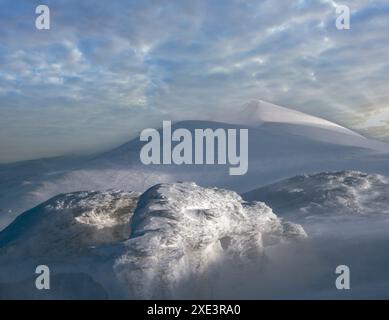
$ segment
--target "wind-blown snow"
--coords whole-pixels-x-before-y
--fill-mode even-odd
[[[226,263],[242,262],[257,259],[261,256],[265,247],[282,241],[307,236],[301,226],[283,221],[277,218],[270,208],[260,202],[246,203],[234,192],[225,190],[205,188],[200,187],[193,183],[179,183],[158,185],[145,192],[140,198],[131,223],[131,238],[126,242],[127,252],[115,263],[115,269],[121,279],[131,288],[132,294],[143,298],[164,297],[174,297],[175,289],[179,282],[191,276],[201,278],[210,268],[212,264],[222,260]]]
[[[234,192],[222,189],[201,187],[193,183],[160,184],[151,188],[139,197],[135,193],[119,191],[99,192],[84,192],[60,195],[23,214],[0,234],[0,297],[51,298],[237,298],[354,298],[388,297],[389,278],[387,272],[389,238],[387,234],[389,224],[387,177],[352,171],[320,173],[295,177],[255,191],[250,196],[277,207],[278,216],[263,202],[247,202]],[[34,288],[33,272],[38,264],[50,265],[53,280],[50,292],[43,293]],[[335,267],[340,264],[349,265],[352,273],[352,290],[340,291],[335,288]]]
[[[294,177],[244,194],[243,197],[248,200],[264,201],[275,210],[283,215],[298,217],[316,217],[337,215],[344,214],[365,215],[374,214],[389,214],[389,182],[388,178],[377,174],[370,174],[354,171],[341,171],[339,172],[328,172],[313,174],[307,174]]]
[[[193,183],[160,184],[148,190],[138,199],[137,194],[125,192],[84,192],[61,195],[23,214],[0,234],[0,263],[8,262],[0,281],[11,281],[4,275],[12,269],[18,282],[28,273],[28,268],[43,261],[58,271],[69,270],[83,274],[84,281],[100,284],[111,297],[117,294],[117,282],[123,293],[120,297],[145,298],[169,298],[177,296],[182,284],[189,280],[191,289],[201,291],[205,288],[195,288],[196,283],[204,283],[204,278],[216,271],[211,268],[216,264],[239,266],[238,271],[242,271],[246,265],[258,264],[258,268],[265,263],[264,257],[266,248],[306,237],[306,233],[300,225],[283,221],[276,216],[269,207],[260,202],[246,203],[235,192],[213,188],[202,188]],[[110,292],[112,282],[115,288],[114,292]],[[138,201],[135,211],[134,204]]]
[[[243,199],[263,201],[284,218],[302,225],[309,235],[309,239],[303,247],[292,248],[276,253],[273,268],[268,270],[266,278],[274,279],[268,285],[269,290],[277,289],[274,297],[280,298],[280,292],[284,291],[284,297],[296,297],[296,286],[301,285],[301,281],[295,281],[287,276],[289,270],[297,267],[303,278],[304,287],[297,295],[301,298],[333,298],[345,299],[388,298],[389,278],[387,270],[389,238],[388,234],[389,224],[389,179],[385,176],[354,171],[340,171],[301,175],[243,194]],[[335,277],[335,267],[341,264],[347,265],[351,271],[351,290],[337,290],[334,285]],[[277,285],[284,288],[280,290]]]
[[[0,252],[6,255],[19,257],[28,256],[63,256],[76,254],[92,246],[114,243],[126,239],[129,234],[129,222],[136,205],[139,194],[134,192],[112,191],[103,192],[89,191],[64,194],[57,196],[19,216],[10,226],[0,233]]]

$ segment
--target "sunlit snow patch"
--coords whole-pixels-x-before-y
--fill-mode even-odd
[[[131,237],[126,243],[127,251],[115,262],[115,270],[121,280],[130,290],[130,295],[143,298],[162,297],[174,297],[178,286],[186,280],[190,279],[194,290],[202,290],[195,285],[204,284],[204,278],[212,278],[212,274],[218,272],[212,268],[222,263],[232,265],[241,273],[245,264],[250,261],[262,262],[264,248],[287,240],[306,237],[305,230],[299,225],[282,221],[265,204],[258,202],[248,203],[243,201],[239,195],[231,191],[213,188],[203,188],[193,183],[157,184],[144,193],[140,198],[131,223]]]

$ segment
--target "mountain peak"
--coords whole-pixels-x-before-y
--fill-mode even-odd
[[[253,99],[242,106],[239,113],[238,118],[239,122],[252,125],[267,123],[279,123],[323,128],[348,134],[360,136],[360,135],[342,126],[319,117],[314,116],[292,109],[284,107],[262,100]]]

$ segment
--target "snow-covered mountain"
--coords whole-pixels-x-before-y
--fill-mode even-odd
[[[385,266],[389,260],[388,246],[389,208],[389,144],[368,139],[348,129],[325,120],[261,101],[253,101],[242,107],[229,121],[227,114],[222,122],[200,121],[184,121],[175,123],[172,129],[185,128],[192,132],[196,129],[249,129],[249,170],[244,176],[228,176],[229,165],[170,165],[144,166],[138,158],[143,143],[136,138],[110,151],[87,157],[68,157],[30,161],[0,166],[0,230],[6,227],[0,234],[0,298],[263,298],[346,297],[333,286],[334,267],[342,263],[352,266],[354,288],[349,297],[388,297],[389,279]],[[34,269],[41,263],[51,267],[53,288],[50,292],[36,291],[34,284]],[[242,193],[244,201],[236,192]]]
[[[231,191],[212,188],[202,188],[193,183],[157,184],[139,197],[136,193],[115,191],[105,192],[82,192],[60,195],[20,215],[13,223],[0,233],[0,264],[2,268],[0,275],[0,297],[6,298],[10,296],[36,298],[52,297],[60,298],[95,297],[172,298],[186,292],[192,296],[207,297],[217,296],[222,293],[209,291],[209,286],[213,285],[215,290],[222,280],[217,275],[221,273],[217,266],[226,266],[239,272],[249,267],[258,270],[266,263],[266,249],[280,244],[307,238],[302,226],[281,220],[265,205],[259,202],[245,203],[239,195]],[[30,276],[38,263],[50,265],[54,279],[68,279],[68,286],[64,289],[60,281],[53,281],[50,293],[40,293],[32,288]],[[16,291],[5,292],[2,288],[23,288],[18,295]]]
[[[352,170],[389,175],[389,144],[369,139],[331,122],[296,111],[260,101],[252,101],[240,109],[237,115],[225,116],[225,122],[197,121],[182,121],[174,124],[172,129],[185,128],[192,132],[196,129],[249,129],[249,166],[247,174],[242,176],[228,176],[229,165],[170,165],[144,166],[139,159],[139,153],[143,143],[136,138],[112,150],[91,157],[73,158],[66,161],[62,158],[50,160],[38,160],[0,166],[0,230],[8,224],[20,213],[58,194],[84,190],[128,189],[141,192],[158,183],[180,181],[194,181],[205,186],[214,186],[231,189],[238,192],[245,192],[285,178],[305,173],[341,170]]]
[[[248,125],[256,125],[266,123],[279,123],[307,126],[326,129],[362,138],[364,138],[353,131],[343,127],[330,121],[301,112],[270,103],[262,100],[252,100],[242,106],[241,110],[236,115],[235,113],[233,119],[236,123],[240,123]]]
[[[387,270],[389,237],[387,232],[389,225],[387,187],[388,177],[348,171],[299,176],[244,195],[244,197],[260,198],[265,202],[245,201],[235,192],[222,189],[201,187],[193,183],[158,184],[141,195],[132,192],[116,191],[98,192],[94,191],[62,194],[20,215],[13,223],[0,233],[0,298],[7,298],[193,298],[236,298],[387,298],[389,282]],[[352,269],[352,290],[340,291],[334,285],[335,267],[344,263]],[[34,269],[39,264],[49,265],[51,272],[51,290],[39,291],[34,288]],[[271,203],[278,208],[277,214],[267,205]]]
[[[244,105],[237,113],[233,114],[230,121],[237,123],[246,125],[266,127],[276,131],[291,135],[305,136],[311,139],[339,145],[352,146],[374,150],[375,151],[387,153],[389,151],[387,143],[366,138],[358,133],[333,122],[301,112],[260,100],[252,100]]]

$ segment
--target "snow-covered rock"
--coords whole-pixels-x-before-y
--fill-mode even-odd
[[[131,294],[142,298],[173,297],[176,289],[180,282],[192,277],[200,279],[210,272],[213,265],[219,263],[242,264],[253,260],[259,262],[266,247],[288,240],[307,237],[300,225],[284,222],[275,215],[270,208],[261,202],[245,203],[236,192],[213,188],[203,188],[193,183],[158,184],[144,193],[140,198],[131,223],[131,237],[125,244],[128,250],[115,262],[115,270],[120,278],[131,291]]]
[[[356,171],[341,171],[337,172],[328,172],[302,175],[281,181],[271,185],[260,188],[244,194],[243,198],[251,201],[256,200],[265,202],[283,216],[286,215],[296,217],[314,217],[339,215],[343,214],[362,215],[366,216],[370,214],[389,214],[389,179],[384,176],[376,174],[369,174]]]
[[[87,248],[100,245],[114,243],[124,240],[129,237],[129,222],[136,205],[139,194],[134,192],[112,191],[101,192],[93,191],[86,191],[59,195],[28,211],[21,215],[7,228],[0,233],[0,252],[4,255],[37,257],[46,255],[51,256],[61,256],[78,254]]]
[[[93,290],[97,285],[104,289],[97,296],[143,298],[169,298],[177,296],[179,288],[187,281],[194,288],[211,274],[218,273],[214,266],[229,266],[244,277],[244,267],[251,264],[260,268],[265,262],[266,248],[306,237],[306,233],[301,226],[281,220],[265,204],[258,202],[247,203],[235,192],[221,189],[200,187],[194,183],[157,184],[139,197],[136,193],[119,191],[99,192],[80,192],[60,195],[20,215],[13,223],[0,233],[0,265],[4,266],[0,278],[0,287],[12,287],[12,280],[17,285],[28,285],[35,266],[44,263],[52,269],[54,277],[65,277],[71,279],[73,274],[79,274],[74,279],[81,279]],[[78,297],[81,293],[73,292],[69,283],[65,297]],[[63,297],[58,293],[54,282],[52,287],[53,297]],[[33,290],[30,297],[37,297],[37,293]],[[84,289],[81,296],[88,295]],[[209,288],[204,292],[210,294]]]

